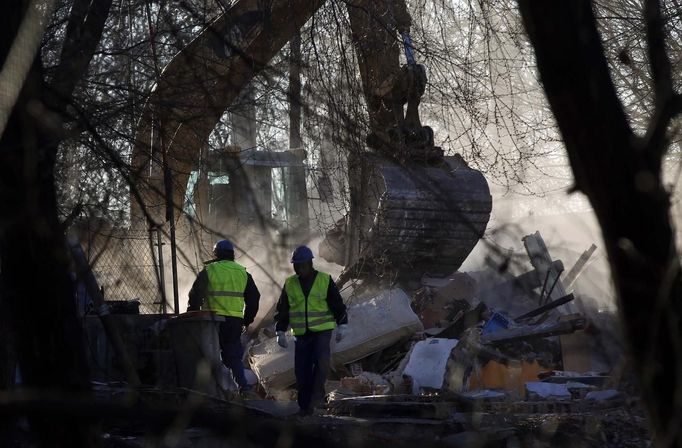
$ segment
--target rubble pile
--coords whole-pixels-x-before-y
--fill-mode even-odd
[[[519,427],[533,432],[531,420],[550,415],[562,421],[580,416],[623,413],[623,422],[635,400],[631,394],[618,389],[612,370],[616,367],[594,348],[595,329],[591,324],[591,316],[579,313],[575,297],[562,281],[563,262],[551,259],[540,233],[523,238],[533,270],[493,283],[477,281],[474,275],[458,272],[446,278],[423,278],[420,286],[409,293],[398,288],[387,290],[349,307],[350,322],[354,330],[354,337],[332,345],[332,378],[328,383],[327,408],[320,411],[330,416],[357,418],[401,418],[433,420],[452,423],[454,419],[463,419],[458,433],[482,430],[482,417],[473,418],[474,414],[516,416],[513,424],[504,426],[518,436]],[[262,340],[250,350],[250,362],[266,394],[273,396],[277,389],[293,385],[293,350],[277,350],[272,339],[262,336]],[[580,258],[569,274],[572,287],[590,255]],[[501,437],[505,430],[496,427],[490,434]],[[646,438],[646,428],[643,422],[640,428]]]
[[[514,276],[504,266],[484,272],[458,272],[443,278],[423,276],[418,284],[354,291],[347,299],[350,332],[338,343],[331,337],[332,360],[326,388],[327,402],[311,416],[297,417],[293,339],[286,349],[278,346],[271,327],[264,326],[250,341],[245,333],[247,380],[263,399],[240,397],[228,369],[220,362],[215,317],[201,310],[167,320],[157,316],[118,316],[146,387],[135,389],[138,402],[173,410],[188,403],[204,412],[196,419],[207,429],[222,430],[228,427],[215,416],[229,415],[270,424],[274,432],[254,431],[260,436],[276,438],[279,430],[284,434],[318,438],[335,446],[348,446],[345,440],[364,441],[356,446],[614,446],[650,446],[646,420],[618,340],[613,315],[590,310],[587,299],[573,289],[595,248],[591,247],[564,276],[563,262],[551,258],[539,233],[523,238],[531,268]],[[91,320],[85,331],[93,348],[98,384],[92,389],[103,404],[117,399],[123,394],[125,376],[117,370],[98,320]],[[138,431],[134,424],[112,420],[107,429],[125,438]]]

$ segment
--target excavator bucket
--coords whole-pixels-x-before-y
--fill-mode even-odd
[[[390,162],[378,162],[375,171],[377,186],[383,186],[383,192],[379,198],[375,220],[369,231],[368,251],[389,259],[400,271],[411,271],[418,275],[426,273],[437,275],[447,275],[458,269],[482,236],[488,223],[492,206],[492,200],[487,182],[481,173],[463,164],[441,168],[423,166],[408,169]]]
[[[418,279],[425,274],[440,276],[450,274],[458,269],[482,236],[488,223],[492,206],[492,200],[487,182],[481,172],[468,167],[460,157],[445,157],[442,166],[404,166],[377,156],[372,156],[369,164],[371,173],[366,200],[366,209],[373,218],[365,220],[360,233],[362,237],[358,260],[355,265],[361,271],[352,273],[354,277],[361,273],[373,272],[377,273],[396,272],[400,278]],[[319,250],[323,257],[338,263],[346,252],[342,229],[331,231]]]

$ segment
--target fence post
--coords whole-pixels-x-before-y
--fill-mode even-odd
[[[162,237],[162,233],[160,227],[157,227],[156,230],[158,253],[159,285],[161,296],[161,303],[160,310],[161,314],[166,314],[167,310],[167,301],[165,283],[165,270],[163,254],[162,245],[163,247]]]
[[[171,259],[174,306],[174,314],[179,314],[178,280],[177,269],[177,253],[174,212],[172,181],[172,174],[170,169],[165,162],[165,157],[164,160],[164,165],[166,165],[164,171],[164,182],[166,201],[166,219],[169,223],[170,229]]]

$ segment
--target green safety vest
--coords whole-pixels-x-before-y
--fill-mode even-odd
[[[222,260],[208,264],[205,268],[208,275],[208,286],[207,295],[202,305],[202,310],[210,310],[221,316],[227,316],[243,318],[245,304],[244,297],[244,293],[247,283],[247,275],[246,268],[233,261],[226,260]]]
[[[305,297],[299,280],[297,274],[286,279],[285,288],[288,297],[289,307],[289,322],[295,336],[299,336],[306,333],[306,328],[312,332],[316,332],[335,329],[336,325],[335,321],[327,303],[327,293],[331,277],[330,275],[322,272],[317,272],[315,279],[307,298]]]

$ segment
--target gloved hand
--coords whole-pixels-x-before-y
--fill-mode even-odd
[[[336,342],[339,342],[345,338],[348,332],[348,326],[347,324],[343,324],[338,326],[336,336]]]
[[[277,341],[278,345],[283,348],[287,348],[288,346],[288,342],[284,331],[277,331],[276,333]]]

